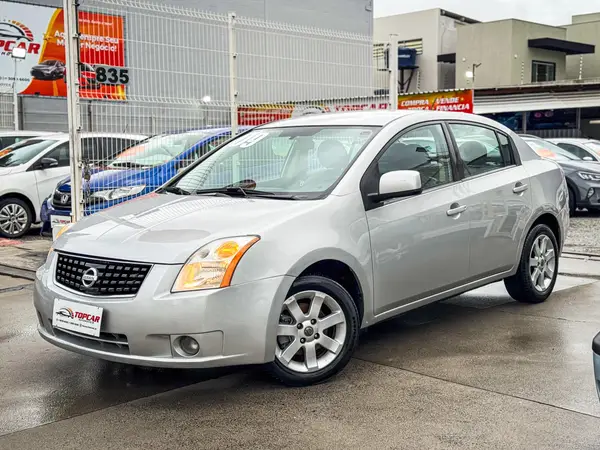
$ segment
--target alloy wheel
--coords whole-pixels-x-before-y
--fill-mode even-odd
[[[530,255],[529,265],[531,281],[535,289],[540,292],[544,292],[551,285],[556,268],[556,252],[553,244],[550,238],[544,234],[540,234],[534,241]]]
[[[15,203],[9,203],[0,209],[0,228],[7,236],[15,236],[23,232],[27,225],[28,217],[27,212],[23,206]]]
[[[347,319],[338,302],[331,296],[319,291],[303,291],[290,296],[284,303],[277,330],[277,339],[276,358],[282,365],[295,372],[302,373],[314,372],[325,368],[331,364],[341,352],[346,338],[347,328]]]

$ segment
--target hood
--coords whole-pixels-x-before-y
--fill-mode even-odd
[[[15,167],[0,167],[0,177],[11,173],[14,171]]]
[[[600,162],[589,161],[567,160],[554,160],[550,159],[555,162],[560,166],[567,171],[584,171],[596,173],[600,173]]]
[[[54,249],[85,255],[134,261],[168,264],[182,264],[199,248],[215,239],[254,234],[261,235],[264,231],[320,206],[321,201],[292,201],[269,199],[205,196],[181,196],[153,193],[86,217],[75,225],[55,242]]]
[[[111,169],[105,170],[98,169],[92,170],[92,174],[90,180],[86,184],[90,191],[93,192],[143,184],[147,185],[151,183],[154,187],[156,180],[156,172],[160,170],[158,167],[151,169],[124,169],[115,170]],[[57,187],[60,192],[71,192],[71,178],[69,177],[61,181]],[[155,186],[158,187],[160,183]]]

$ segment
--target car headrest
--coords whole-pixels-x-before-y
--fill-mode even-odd
[[[342,143],[336,140],[331,139],[327,139],[320,144],[317,150],[317,157],[320,164],[327,169],[343,169],[348,165],[350,158],[346,149]]]
[[[479,163],[484,162],[487,157],[487,150],[485,146],[481,143],[476,141],[467,141],[459,146],[459,150],[462,158],[465,163]]]

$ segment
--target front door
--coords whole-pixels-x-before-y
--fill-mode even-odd
[[[395,170],[418,170],[421,175],[423,194],[367,206],[367,219],[370,232],[373,263],[375,316],[461,285],[469,277],[469,212],[464,201],[464,191],[454,169],[447,139],[441,124],[437,123],[422,126],[408,131],[393,139],[366,175],[361,186],[362,191],[377,189],[380,175]]]
[[[39,199],[38,200],[38,206],[47,197],[53,193],[58,183],[69,175],[70,171],[69,147],[69,143],[62,143],[49,152],[43,157],[55,159],[58,163],[58,166],[47,168],[38,167],[34,171]],[[35,167],[36,163],[32,166]]]

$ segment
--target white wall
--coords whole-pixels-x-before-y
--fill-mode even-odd
[[[440,47],[439,31],[440,9],[432,9],[417,12],[378,18],[374,20],[373,34],[375,42],[388,42],[391,34],[396,34],[399,41],[422,39],[423,43],[423,54],[417,56],[417,63],[420,68],[420,90],[438,90],[438,77],[437,58]],[[416,91],[416,74],[411,85],[410,91]]]

